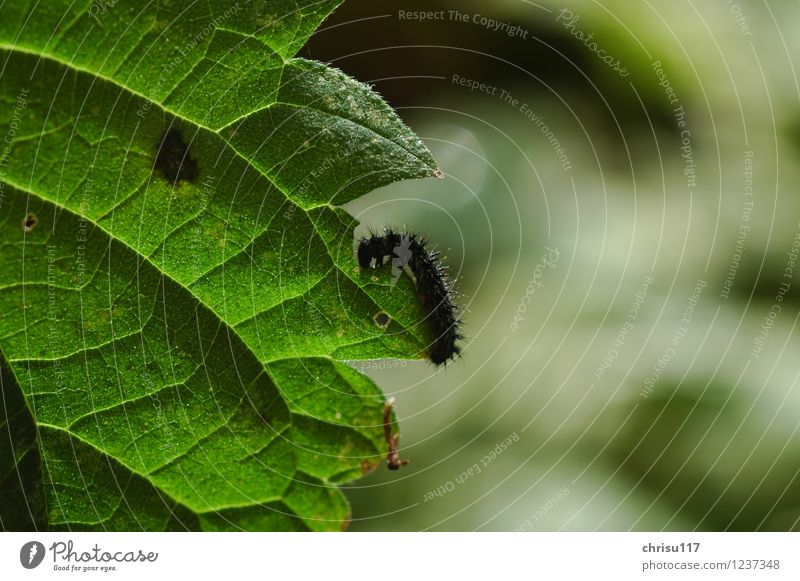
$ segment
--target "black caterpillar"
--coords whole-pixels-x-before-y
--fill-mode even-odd
[[[458,317],[458,307],[452,302],[450,285],[445,272],[438,259],[440,253],[426,249],[428,240],[411,233],[398,233],[386,228],[384,236],[373,234],[359,241],[357,256],[359,264],[362,268],[379,268],[384,265],[386,257],[392,257],[391,263],[395,276],[399,277],[403,267],[408,266],[415,278],[417,294],[424,310],[433,340],[428,352],[428,359],[436,365],[443,365],[460,354],[461,350],[455,343],[464,337],[459,331],[461,323]]]

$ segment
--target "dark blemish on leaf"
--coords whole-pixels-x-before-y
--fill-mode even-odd
[[[198,163],[191,155],[190,148],[177,128],[170,128],[164,134],[157,148],[154,166],[169,183],[178,183],[183,181],[196,182],[199,175]]]
[[[409,460],[401,460],[399,457],[399,434],[395,434],[392,429],[393,425],[391,417],[395,399],[392,398],[387,400],[384,409],[384,435],[388,447],[387,456],[387,466],[389,470],[397,470],[404,465],[408,464]]]
[[[391,318],[386,312],[381,311],[374,316],[373,319],[377,326],[384,329],[390,324]]]
[[[22,228],[24,232],[31,232],[35,228],[38,223],[38,218],[35,214],[31,212],[32,213],[28,213],[22,221]]]

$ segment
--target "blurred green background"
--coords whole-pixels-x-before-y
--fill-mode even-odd
[[[396,474],[382,469],[348,489],[356,530],[800,530],[799,348],[800,280],[793,265],[800,220],[798,193],[800,6],[796,1],[678,2],[545,0],[372,2],[349,0],[324,25],[301,54],[330,63],[374,87],[427,142],[447,178],[402,183],[373,193],[347,208],[368,226],[401,225],[428,234],[445,253],[465,307],[464,356],[442,370],[423,362],[366,362],[362,368],[397,399],[404,456],[412,462]],[[419,21],[406,12],[443,10],[438,20]],[[463,87],[453,75],[487,85],[484,91]]]

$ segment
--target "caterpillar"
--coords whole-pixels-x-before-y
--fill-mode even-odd
[[[464,337],[459,330],[461,322],[458,316],[458,307],[452,302],[452,290],[444,268],[439,262],[439,252],[428,250],[428,240],[412,233],[399,233],[387,228],[382,236],[371,232],[369,237],[360,238],[357,253],[358,264],[363,268],[379,268],[383,266],[387,257],[392,257],[393,284],[399,277],[404,267],[408,266],[415,280],[416,291],[424,311],[432,339],[427,355],[430,361],[436,365],[443,365],[460,354],[461,350],[456,343]]]

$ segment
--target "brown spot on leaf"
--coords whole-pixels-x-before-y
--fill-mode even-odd
[[[192,183],[196,182],[199,176],[199,169],[197,161],[191,154],[190,146],[186,143],[181,132],[177,128],[171,127],[164,134],[157,148],[154,166],[169,183],[177,183],[185,181]]]
[[[38,223],[38,218],[35,214],[31,212],[26,215],[22,222],[22,228],[24,232],[31,232],[35,228]]]

